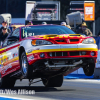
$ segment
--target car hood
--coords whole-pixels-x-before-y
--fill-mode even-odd
[[[78,43],[82,43],[83,40],[88,38],[92,38],[93,37],[88,37],[78,34],[64,34],[60,35],[54,34],[50,34],[48,35],[39,35],[31,37],[28,37],[28,39],[33,39],[31,40],[37,39],[41,39],[53,42],[55,44],[73,44],[74,42],[74,44]]]

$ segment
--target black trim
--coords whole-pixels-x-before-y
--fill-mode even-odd
[[[50,8],[55,9],[56,7],[56,5],[54,4],[37,4],[35,8],[39,9],[42,8],[42,9],[45,8]]]

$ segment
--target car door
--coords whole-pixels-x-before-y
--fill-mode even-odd
[[[20,69],[19,63],[18,50],[20,44],[19,40],[9,39],[9,37],[14,37],[14,36],[19,38],[20,34],[19,36],[20,32],[20,30],[18,27],[6,40],[3,45],[5,48],[6,46],[6,58],[4,64],[5,67],[6,65],[6,71],[4,72],[8,74],[17,70]]]
[[[4,65],[3,65],[5,61],[6,55],[6,49],[7,48],[4,47],[0,48],[0,73],[3,74],[1,72],[3,68],[4,70]],[[4,71],[3,73],[5,74]]]

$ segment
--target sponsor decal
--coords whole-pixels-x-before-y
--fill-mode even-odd
[[[1,59],[1,65],[3,63],[3,59]]]
[[[17,57],[17,53],[14,53],[13,56],[13,58]]]
[[[19,45],[17,49],[18,51],[19,47]]]
[[[10,68],[12,68],[11,64],[8,65],[3,67],[1,71],[2,74],[6,74],[4,73]]]
[[[30,50],[28,50],[27,53],[30,53],[34,50],[32,49]]]
[[[20,70],[16,72],[10,76],[10,77],[21,74],[21,70]],[[19,65],[18,67],[20,67]]]
[[[34,56],[32,55],[28,57],[28,61],[35,59],[34,58]]]
[[[7,62],[9,59],[9,57],[7,57]]]
[[[5,57],[4,62],[6,62],[6,58]]]
[[[30,53],[34,50],[39,50],[41,48],[34,48],[36,49],[31,49],[26,52],[29,53]]]
[[[40,50],[40,48],[36,48],[33,50]]]

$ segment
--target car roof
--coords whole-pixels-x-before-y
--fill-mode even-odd
[[[17,28],[25,26],[26,25],[11,25],[11,27],[13,27]]]
[[[50,24],[45,25],[39,24],[37,25],[26,25],[21,27],[23,27],[34,26],[60,26],[62,25]]]

